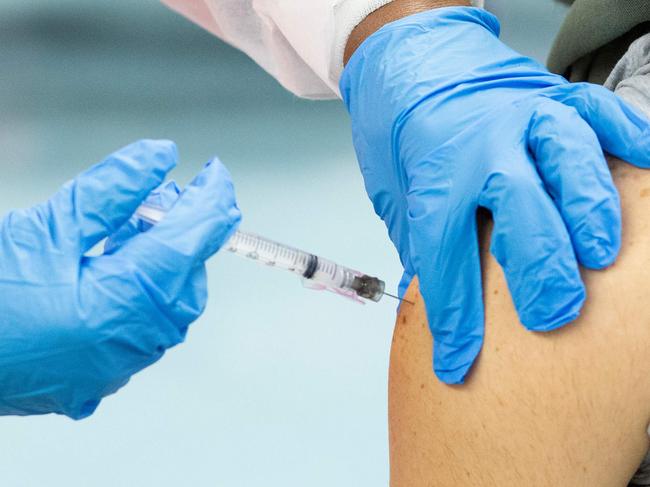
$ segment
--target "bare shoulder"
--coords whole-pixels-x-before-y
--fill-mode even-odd
[[[500,267],[488,253],[489,228],[483,240],[484,291],[486,306],[486,332],[483,350],[466,386],[449,387],[436,380],[431,367],[432,342],[416,280],[407,291],[415,306],[404,305],[397,319],[391,354],[389,393],[391,486],[549,486],[625,486],[649,447],[646,432],[650,412],[650,173],[619,162],[612,167],[621,196],[624,221],[623,249],[616,265],[602,272],[584,271],[589,299],[578,321],[556,332],[542,334],[527,332],[519,323]]]

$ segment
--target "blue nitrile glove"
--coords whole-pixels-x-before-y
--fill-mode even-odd
[[[439,8],[407,17],[387,25],[366,39],[353,55],[343,73],[340,84],[342,95],[351,115],[354,143],[367,189],[377,213],[385,222],[406,271],[399,290],[403,293],[412,276],[418,275],[434,340],[434,368],[439,378],[448,383],[462,383],[483,343],[484,321],[476,216],[477,207],[489,208],[495,221],[491,251],[504,270],[521,322],[531,330],[547,332],[576,319],[586,297],[577,264],[596,269],[612,265],[620,248],[621,220],[619,200],[601,149],[644,168],[650,164],[650,123],[605,88],[588,84],[570,84],[531,59],[519,55],[498,40],[499,24],[494,15],[476,8]]]
[[[26,210],[13,211],[2,220],[0,230],[0,414],[37,414],[55,412],[77,419],[90,415],[103,397],[122,387],[132,375],[160,358],[166,349],[182,341],[188,326],[201,314],[206,302],[206,276],[204,263],[232,234],[240,219],[230,175],[217,159],[207,166],[185,190],[162,222],[144,233],[132,233],[108,254],[97,256],[84,256],[91,247],[124,225],[151,191],[158,187],[177,162],[176,146],[170,141],[140,141],[117,152],[67,184],[47,202]]]

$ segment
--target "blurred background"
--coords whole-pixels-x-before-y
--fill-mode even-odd
[[[89,0],[0,0],[0,211],[29,206],[50,196],[61,184],[117,148],[142,137],[174,139],[179,145],[181,162],[172,177],[185,184],[213,154],[218,154],[233,173],[244,218],[243,228],[310,251],[383,278],[394,291],[402,272],[396,255],[365,194],[350,139],[348,117],[341,102],[307,102],[290,95],[246,57],[152,0],[96,2]],[[0,485],[5,486],[312,486],[379,486],[388,484],[387,374],[395,301],[359,306],[334,295],[305,290],[293,276],[262,268],[222,253],[209,262],[210,300],[204,316],[191,327],[186,343],[170,351],[159,363],[134,377],[121,392],[104,400],[94,416],[78,423],[58,416],[0,419]],[[502,19],[504,39],[516,48],[543,61],[566,9],[556,2],[492,0],[487,6]]]

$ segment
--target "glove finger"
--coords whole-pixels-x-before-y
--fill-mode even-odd
[[[450,192],[455,188],[448,183],[449,178],[439,178],[439,170],[449,159],[439,154],[440,165],[425,161],[410,169],[410,189],[408,195],[410,242],[410,254],[420,281],[420,287],[426,306],[429,325],[434,341],[433,367],[440,381],[451,384],[463,383],[482,346],[484,333],[484,319],[481,276],[476,225],[476,206],[465,202],[455,201]]]
[[[480,198],[480,204],[493,212],[494,228],[491,240],[491,252],[504,270],[510,291],[521,321],[529,330],[546,331],[557,328],[575,319],[578,315],[585,299],[585,292],[572,245],[565,225],[527,155],[522,154],[519,161],[513,161],[508,170],[504,170],[491,174]]]
[[[645,168],[650,168],[650,121],[641,113],[612,92],[601,86],[583,83],[561,85],[550,91],[549,96],[553,99],[576,109],[580,115],[592,128],[598,137],[600,143],[605,151],[634,165]]]
[[[67,242],[81,253],[86,252],[102,239],[114,232],[128,220],[140,204],[153,189],[160,185],[169,171],[175,166],[177,158],[177,150],[174,142],[162,140],[141,140],[113,153],[100,163],[92,167],[67,184],[51,199],[44,206],[50,217],[50,230],[53,238],[61,242]]]
[[[579,262],[589,268],[598,269],[611,265],[617,257],[621,243],[621,214],[618,194],[596,135],[573,108],[550,101],[539,108],[530,124],[529,137],[529,146],[536,160],[537,167],[547,189],[555,201],[571,237]]]
[[[107,239],[104,248],[104,254],[108,254],[113,253],[125,243],[135,236],[146,231],[150,230],[153,225],[139,217],[138,215],[134,215],[114,233]],[[144,202],[166,212],[170,210],[178,199],[181,191],[175,181],[169,181],[151,192]]]
[[[202,262],[217,252],[235,231],[241,219],[241,212],[237,206],[233,182],[230,174],[223,164],[216,158],[207,164],[204,168],[185,189],[172,209],[167,213],[162,221],[149,231],[152,237],[183,254],[194,256],[197,262]]]
[[[171,294],[178,292],[178,287],[183,285],[187,275],[194,268],[201,265],[225,243],[235,231],[242,216],[236,204],[234,189],[230,175],[223,165],[216,159],[205,167],[197,177],[189,184],[173,207],[160,222],[148,231],[130,240],[115,254],[127,257],[136,265],[140,266],[150,279],[162,286],[166,286]]]

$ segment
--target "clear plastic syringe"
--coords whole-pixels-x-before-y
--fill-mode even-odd
[[[397,297],[385,292],[385,282],[377,278],[337,264],[331,261],[286,245],[265,238],[254,234],[237,231],[222,248],[246,258],[273,267],[284,269],[301,277],[306,287],[319,290],[328,290],[361,303],[361,298],[377,302],[385,295],[398,299]],[[138,208],[136,215],[143,220],[151,224],[161,221],[165,214],[164,210],[144,203]]]

